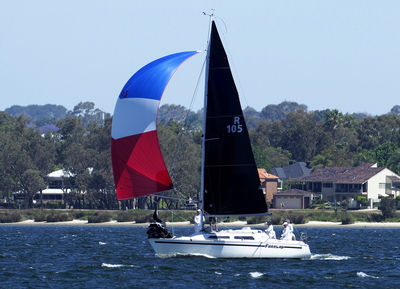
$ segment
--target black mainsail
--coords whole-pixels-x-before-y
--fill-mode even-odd
[[[265,215],[268,211],[265,198],[262,190],[251,146],[247,128],[244,118],[238,94],[230,68],[227,56],[216,27],[214,20],[212,23],[208,55],[208,72],[206,88],[206,116],[203,158],[204,166],[203,173],[204,182],[203,207],[205,215],[218,216]]]

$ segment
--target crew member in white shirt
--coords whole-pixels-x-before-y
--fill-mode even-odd
[[[273,228],[272,221],[270,220],[268,220],[266,224],[267,226],[266,230],[265,231],[265,232],[270,239],[276,239],[276,235],[274,230]]]
[[[195,233],[200,232],[202,228],[201,227],[201,210],[199,209],[198,208],[197,213],[194,218],[194,221]],[[204,216],[203,215],[203,224],[205,220]]]
[[[296,238],[294,233],[294,229],[292,224],[288,218],[286,221],[288,223],[288,227],[290,231],[292,239],[292,240],[296,240]]]
[[[288,223],[286,222],[284,222],[283,225],[284,228],[282,234],[280,238],[280,240],[284,240],[287,241],[292,240],[292,237],[290,231],[288,227]]]

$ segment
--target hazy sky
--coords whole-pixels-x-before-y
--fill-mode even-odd
[[[392,0],[278,1],[261,0],[255,1],[232,0],[218,1],[171,0],[167,1],[109,0],[0,0],[0,98],[0,111],[13,105],[56,104],[71,109],[81,101],[92,101],[102,110],[113,113],[116,100],[123,86],[132,74],[150,61],[172,53],[190,50],[202,50],[206,48],[209,18],[201,12],[214,12],[221,35],[226,47],[242,99],[242,107],[250,106],[259,111],[269,104],[278,104],[285,100],[307,105],[309,110],[338,109],[343,113],[364,112],[374,115],[379,115],[389,112],[392,107],[400,104],[400,1]],[[181,104],[189,109],[205,56],[202,52],[183,64],[170,82],[163,98],[163,103]],[[202,108],[202,85],[192,110]]]

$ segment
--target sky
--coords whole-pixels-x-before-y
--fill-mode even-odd
[[[400,105],[400,0],[338,0],[332,1],[316,0],[312,1],[266,0],[206,0],[200,1],[186,0],[152,1],[136,0],[0,0],[0,111],[15,105],[46,104],[62,105],[71,111],[80,101],[93,101],[97,108],[112,114],[118,96],[126,81],[141,67],[156,59],[176,52],[206,49],[209,25],[209,16],[202,15],[213,13],[228,55],[241,98],[243,108],[249,106],[258,111],[270,104],[278,104],[284,101],[291,101],[307,105],[308,110],[337,109],[343,113],[367,113],[374,116],[388,113],[394,105]],[[202,107],[203,80],[200,75],[206,53],[200,53],[184,63],[173,76],[163,96],[162,104],[178,104],[196,111]]]

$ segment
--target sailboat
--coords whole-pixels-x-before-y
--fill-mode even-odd
[[[239,98],[226,53],[213,17],[210,19],[210,33],[207,50],[202,148],[201,191],[200,205],[201,216],[219,218],[238,216],[253,216],[269,214],[251,147],[250,141]],[[156,123],[157,113],[162,94],[171,77],[181,64],[189,58],[195,55],[200,51],[188,51],[170,55],[156,60],[143,67],[131,77],[121,91],[115,107],[112,128],[112,162],[117,196],[119,200],[143,196],[172,189],[173,185],[163,160],[157,137]],[[157,256],[198,255],[214,258],[309,258],[311,254],[308,244],[302,240],[291,240],[287,241],[269,238],[263,230],[247,227],[215,231],[205,225],[202,218],[201,231],[188,236],[174,236],[154,212],[155,221],[149,225],[147,232],[149,241]]]

